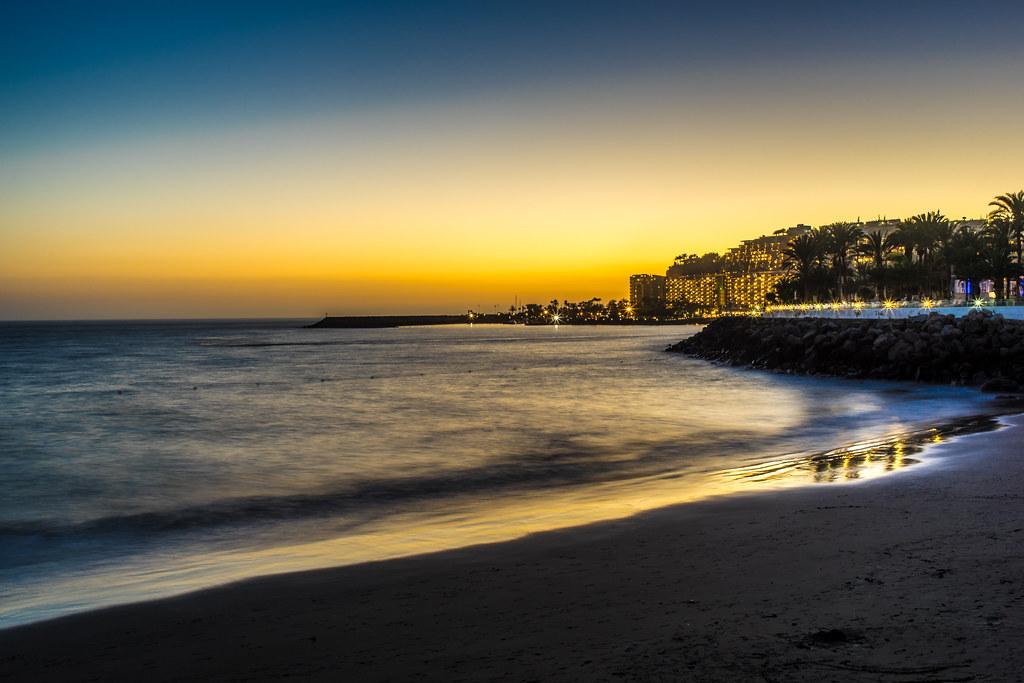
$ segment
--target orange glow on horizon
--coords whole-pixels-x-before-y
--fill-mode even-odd
[[[0,171],[0,318],[64,316],[71,308],[84,317],[211,315],[315,315],[324,312],[442,312],[528,300],[626,297],[628,277],[633,272],[662,272],[679,253],[719,251],[782,226],[908,215],[936,208],[953,218],[982,216],[992,195],[1021,188],[1018,166],[1024,143],[996,132],[1015,127],[1015,107],[957,100],[921,119],[919,101],[935,83],[892,92],[883,111],[863,102],[782,94],[751,86],[742,96],[727,91],[697,104],[662,82],[619,86],[611,97],[597,86],[566,93],[538,93],[507,103],[478,100],[455,101],[412,110],[323,117],[117,141],[14,155]]]

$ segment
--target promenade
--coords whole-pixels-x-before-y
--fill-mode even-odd
[[[1007,319],[1024,320],[1024,305],[926,305],[915,303],[911,305],[855,304],[828,304],[777,306],[770,307],[761,315],[771,318],[806,318],[863,319],[867,320],[882,319],[903,319],[933,313],[945,315],[963,316],[975,310],[988,310]]]

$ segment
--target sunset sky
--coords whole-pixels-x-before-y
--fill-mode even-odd
[[[662,272],[677,253],[718,250],[782,226],[942,210],[948,217],[982,216],[992,195],[1024,188],[1024,5],[1018,2],[718,2],[710,3],[545,2],[273,3],[6,2],[0,16],[0,318],[315,316],[324,313],[452,312],[532,300],[624,297],[631,272]]]

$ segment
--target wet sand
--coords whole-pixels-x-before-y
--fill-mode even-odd
[[[1024,631],[1024,418],[1012,417],[1008,429],[966,436],[936,448],[941,459],[880,479],[852,485],[825,485],[683,505],[619,521],[536,535],[517,541],[392,561],[257,579],[162,601],[103,610],[0,632],[0,679],[23,680],[423,680],[978,681],[1021,681],[1024,653],[1018,646]]]

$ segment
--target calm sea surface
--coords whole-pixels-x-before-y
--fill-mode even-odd
[[[943,439],[943,432],[920,430],[985,410],[980,396],[969,390],[798,378],[719,367],[661,351],[696,327],[591,327],[454,326],[376,330],[305,330],[295,321],[266,322],[0,323],[0,627],[103,605],[161,596],[253,575],[378,559],[507,538],[735,491],[878,476],[915,461],[915,444]]]

